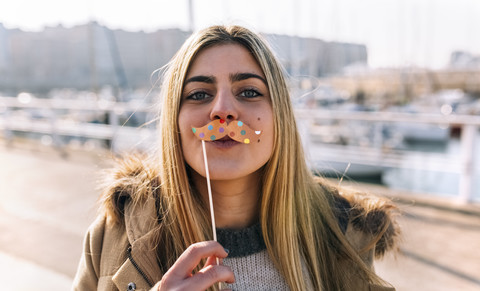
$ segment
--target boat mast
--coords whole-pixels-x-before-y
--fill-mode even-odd
[[[194,13],[193,4],[193,0],[187,0],[188,2],[188,30],[191,32],[195,31],[194,30]]]

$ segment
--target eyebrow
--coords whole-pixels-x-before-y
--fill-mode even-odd
[[[184,85],[185,85],[192,82],[200,82],[204,83],[213,84],[216,82],[216,78],[213,76],[208,76],[198,75],[200,76],[195,76],[190,78],[186,80],[185,81]]]
[[[251,78],[255,78],[261,80],[266,86],[267,84],[266,80],[262,77],[256,74],[250,73],[236,73],[230,75],[230,80],[233,82],[241,81],[246,80]]]
[[[236,74],[231,74],[230,77],[231,82],[236,82],[246,80],[251,78],[255,78],[261,80],[266,86],[267,84],[266,80],[262,77],[256,74],[250,73],[234,73]],[[200,82],[209,84],[213,84],[216,83],[216,78],[213,76],[208,76],[200,75],[198,76],[194,76],[186,80],[185,81],[184,85],[187,85],[188,83],[195,82]]]

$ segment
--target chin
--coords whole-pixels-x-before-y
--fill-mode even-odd
[[[210,179],[213,181],[221,181],[236,180],[240,179],[258,177],[261,172],[261,168],[262,170],[264,166],[247,169],[243,169],[238,166],[231,166],[227,167],[220,167],[213,169],[212,167],[210,170]]]

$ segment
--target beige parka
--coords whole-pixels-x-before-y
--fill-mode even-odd
[[[113,218],[105,214],[100,214],[89,228],[85,237],[83,251],[73,285],[73,290],[156,290],[155,284],[161,280],[162,273],[158,264],[154,245],[155,235],[153,230],[158,221],[155,199],[151,192],[158,190],[158,172],[150,165],[137,158],[131,158],[123,161],[121,165],[117,167],[106,187],[106,194],[118,193],[118,195],[106,195],[122,201],[123,206],[122,213],[123,221],[117,221]],[[396,208],[387,200],[369,195],[356,193],[343,194],[351,205],[347,229],[345,234],[348,240],[356,250],[361,251],[361,257],[367,265],[373,268],[373,260],[382,256],[385,252],[397,249],[399,230],[394,218]],[[358,290],[395,290],[392,288],[378,286],[366,283],[359,283]],[[378,225],[385,225],[384,220],[388,221],[388,229],[380,238],[371,243],[380,230]]]

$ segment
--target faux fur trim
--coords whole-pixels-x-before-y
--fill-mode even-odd
[[[381,197],[371,194],[348,191],[341,189],[340,194],[348,200],[351,206],[349,213],[350,224],[355,230],[363,232],[371,237],[371,241],[365,249],[365,251],[374,246],[375,248],[375,258],[381,258],[387,251],[398,251],[399,242],[401,234],[401,229],[396,219],[399,214],[399,210],[391,200],[384,197]]]
[[[160,185],[159,172],[155,162],[153,162],[151,157],[144,155],[137,154],[122,158],[116,159],[115,166],[104,173],[105,177],[105,181],[102,186],[103,190],[101,197],[101,202],[106,215],[110,217],[116,223],[123,221],[125,201],[129,199],[135,204],[140,203],[150,197],[157,197]]]
[[[361,193],[337,187],[325,180],[319,179],[323,189],[330,192],[334,195],[339,195],[348,201],[347,209],[348,225],[370,237],[372,242],[367,243],[366,252],[375,246],[375,257],[380,259],[387,251],[397,250],[400,236],[400,228],[396,220],[399,210],[389,199],[366,193]],[[130,198],[132,203],[140,203],[150,197],[158,197],[160,184],[159,175],[159,168],[152,158],[144,155],[131,155],[116,161],[117,165],[106,173],[107,179],[103,186],[102,202],[105,213],[114,222],[121,223],[123,219],[125,201]]]

